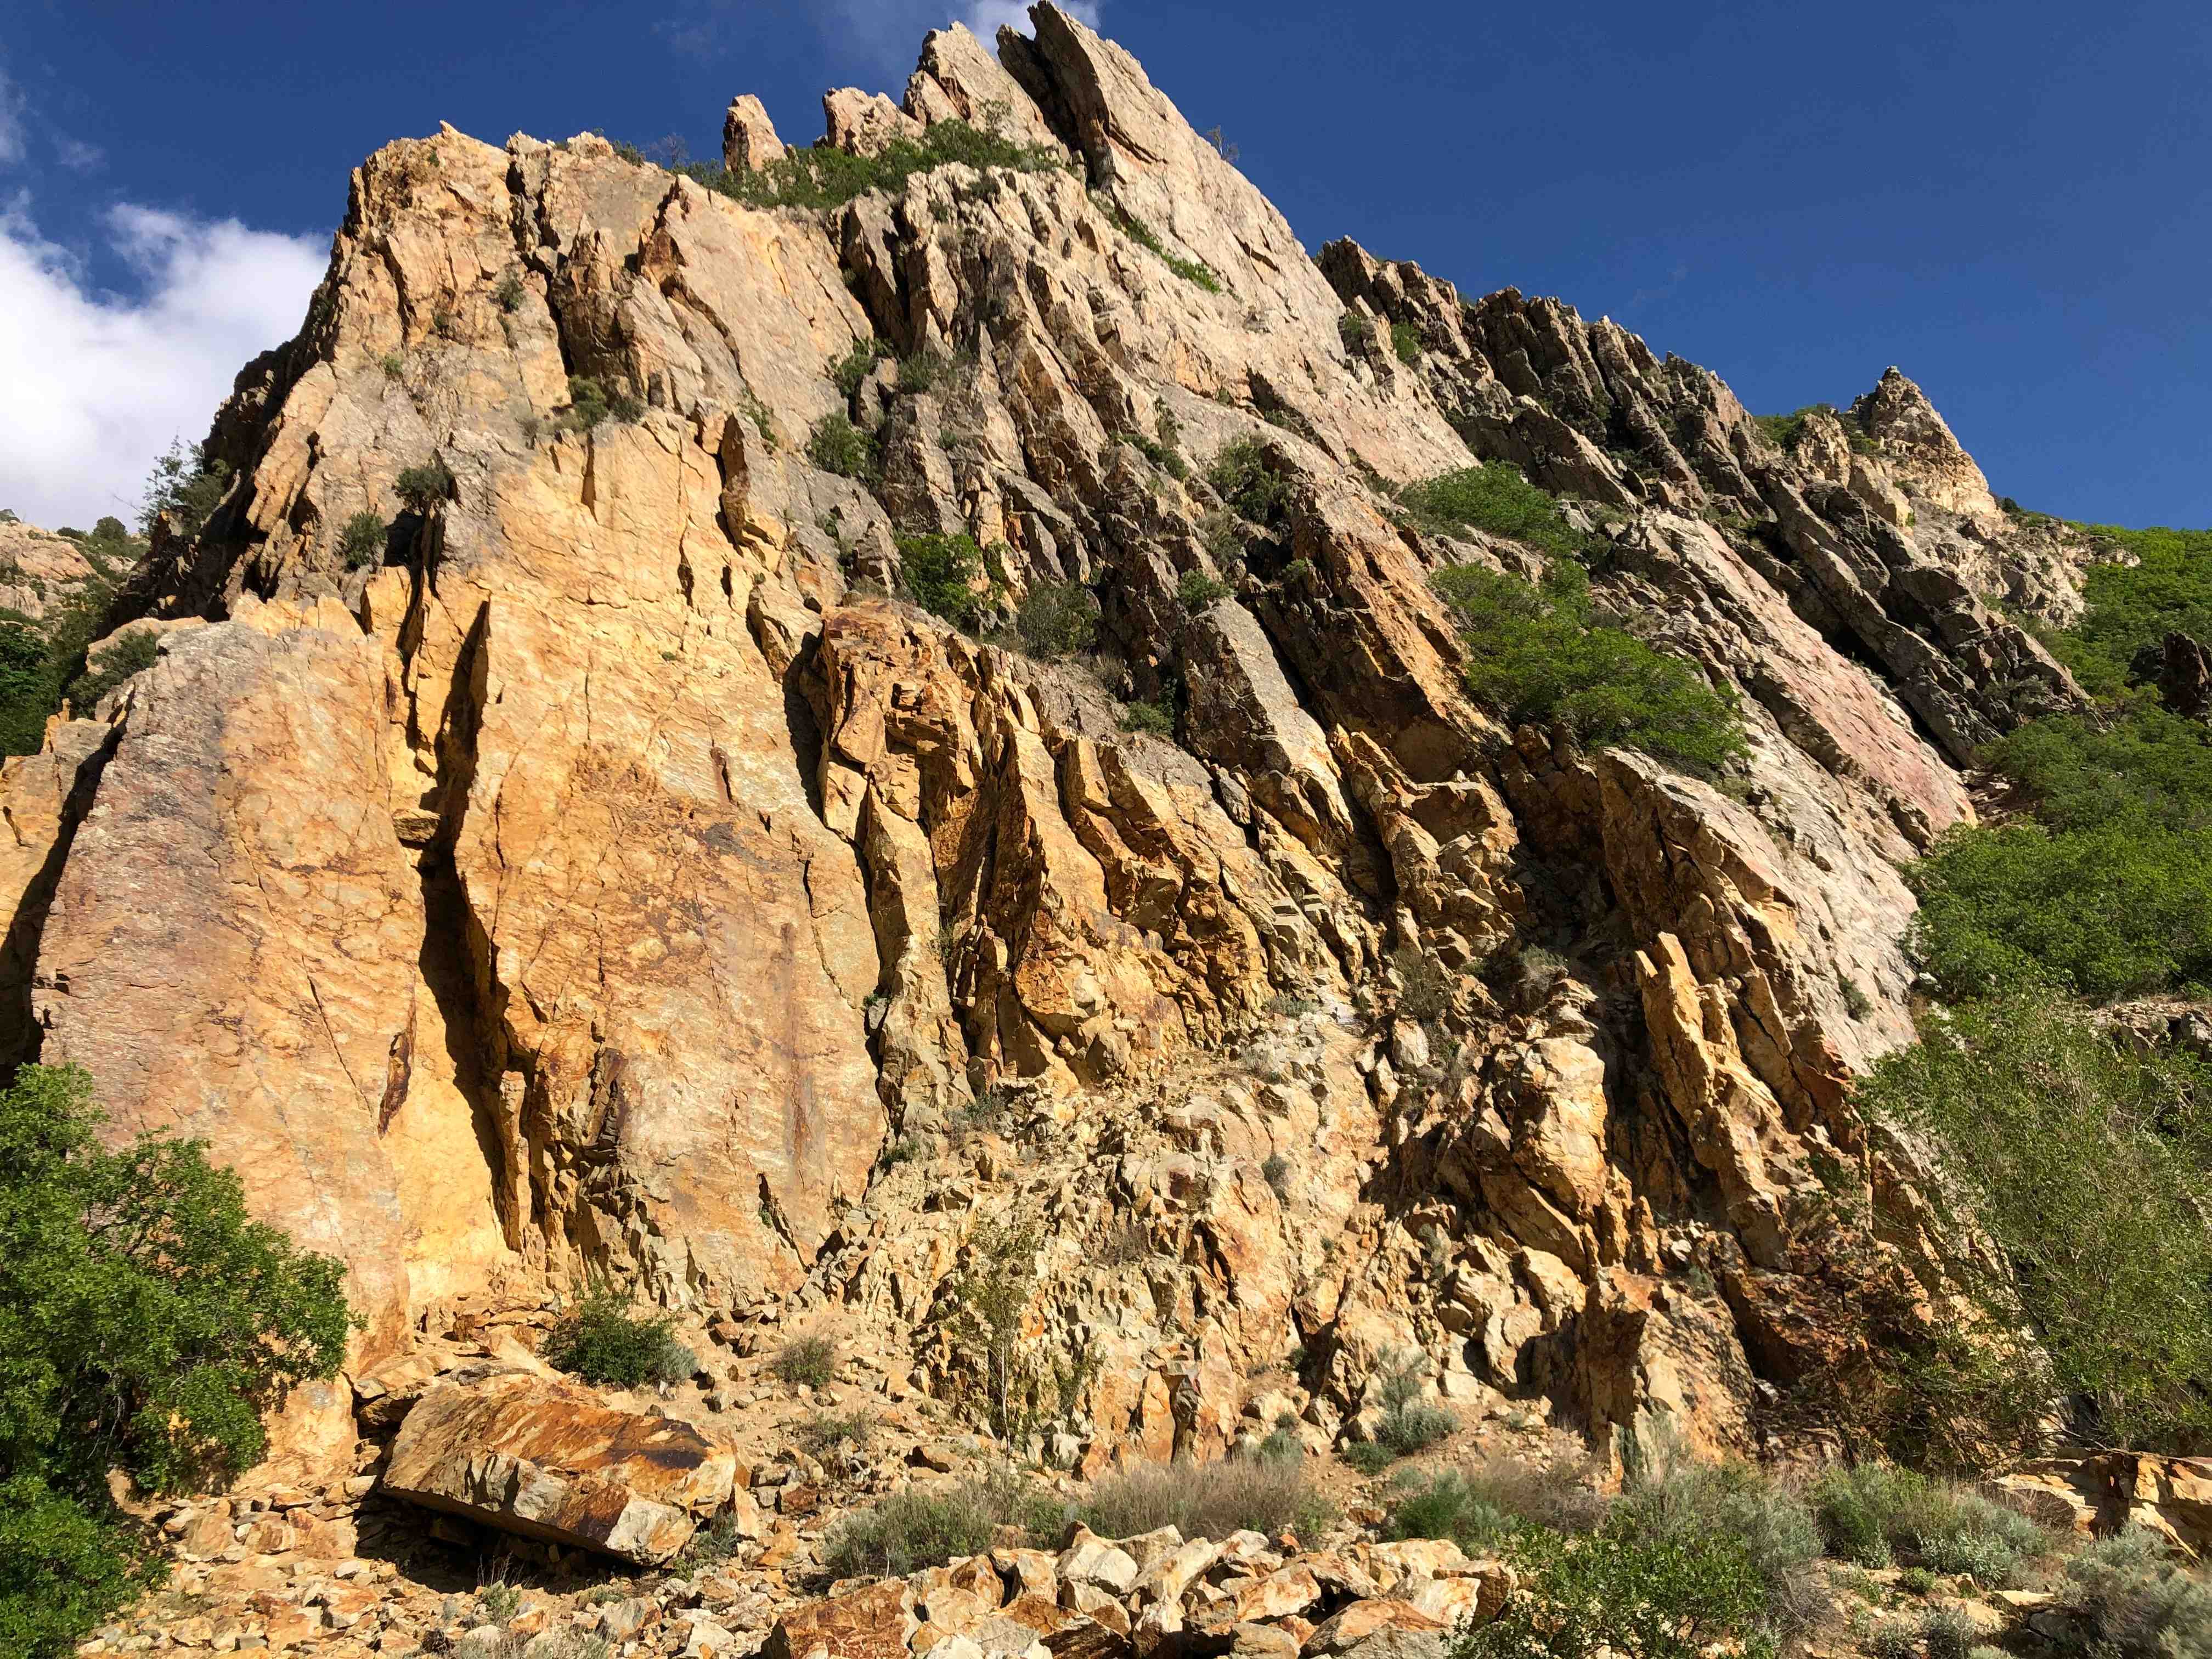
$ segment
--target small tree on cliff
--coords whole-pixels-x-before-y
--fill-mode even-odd
[[[60,1651],[158,1573],[155,1556],[114,1507],[106,1481],[118,1468],[144,1490],[178,1492],[222,1484],[258,1460],[266,1448],[260,1418],[294,1382],[336,1374],[352,1321],[341,1290],[343,1267],[248,1218],[236,1172],[208,1164],[203,1142],[146,1136],[112,1152],[95,1137],[100,1118],[81,1070],[27,1066],[0,1097],[0,1659],[38,1659]]]

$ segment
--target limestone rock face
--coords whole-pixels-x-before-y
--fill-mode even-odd
[[[1908,491],[1951,512],[1984,521],[1996,516],[1996,507],[1984,477],[1918,386],[1893,366],[1887,369],[1876,386],[1855,402],[1850,414],[1892,465]]]
[[[0,607],[35,621],[45,617],[59,602],[97,574],[82,547],[73,540],[21,522],[0,522]]]
[[[1899,375],[1778,446],[1718,378],[1553,299],[1482,298],[1341,241],[1310,258],[1281,216],[1119,47],[1047,4],[1030,36],[933,33],[902,95],[831,94],[828,138],[860,155],[957,118],[1030,147],[1025,168],[935,167],[832,208],[756,210],[596,139],[399,139],[365,161],[301,333],[243,372],[209,440],[237,482],[198,536],[159,539],[116,617],[162,630],[155,665],[3,769],[9,1051],[85,1066],[117,1126],[204,1135],[264,1215],[349,1264],[363,1373],[404,1360],[436,1310],[498,1281],[550,1298],[602,1274],[704,1328],[848,1320],[947,1398],[1000,1394],[961,1316],[960,1285],[1022,1239],[1019,1383],[1059,1415],[1030,1449],[1094,1474],[1118,1458],[1224,1455],[1291,1421],[1316,1446],[1371,1432],[1391,1373],[1472,1410],[1559,1408],[1607,1447],[1664,1419],[1711,1449],[1756,1449],[1765,1395],[1864,1354],[1858,1285],[1822,1265],[1829,1181],[1861,1183],[1870,1272],[1939,1291],[1946,1250],[1899,1158],[1866,1144],[1846,1103],[1853,1073],[1910,1036],[1903,862],[1972,811],[1960,769],[1989,738],[2081,699],[2064,672],[1999,606],[2067,616],[2086,550],[2003,512],[1927,399]],[[1467,695],[1462,645],[1429,578],[1459,562],[1536,574],[1534,549],[1410,523],[1390,487],[1491,459],[1519,465],[1603,540],[1593,601],[1742,698],[1750,760],[1726,787],[1498,719]],[[984,552],[970,635],[896,596],[916,536],[969,536]],[[1097,648],[1070,662],[1016,649],[1023,602],[1059,583],[1088,590]],[[1405,1593],[1404,1612],[1340,1645],[1421,1645],[1460,1604]],[[731,105],[725,161],[757,170],[781,149],[756,99]],[[364,509],[389,521],[383,562],[349,568],[338,529]],[[1205,475],[1232,445],[1265,487],[1234,494]],[[401,497],[400,473],[436,464],[446,487]]]
[[[725,167],[732,173],[754,172],[781,158],[786,150],[759,97],[748,94],[733,100],[726,113],[723,142]]]
[[[665,1564],[690,1541],[698,1518],[711,1515],[728,1502],[734,1483],[734,1455],[683,1423],[604,1409],[587,1389],[514,1373],[446,1381],[428,1390],[406,1414],[380,1480],[391,1495],[547,1542],[579,1547],[647,1566]]]

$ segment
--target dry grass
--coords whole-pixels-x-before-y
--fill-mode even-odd
[[[1565,1533],[1586,1534],[1595,1531],[1607,1516],[1613,1500],[1592,1488],[1589,1469],[1535,1463],[1507,1456],[1492,1456],[1466,1465],[1460,1472],[1468,1497],[1517,1520]]]
[[[1172,1524],[1187,1538],[1222,1538],[1243,1528],[1271,1534],[1287,1529],[1305,1540],[1318,1535],[1334,1516],[1329,1504],[1309,1482],[1301,1461],[1236,1459],[1203,1464],[1151,1465],[1098,1482],[1076,1507],[1077,1516],[1102,1537],[1124,1538]]]

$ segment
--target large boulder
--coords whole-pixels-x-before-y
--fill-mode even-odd
[[[429,1389],[408,1413],[393,1445],[381,1487],[394,1496],[531,1538],[599,1552],[642,1565],[664,1565],[688,1544],[698,1522],[728,1504],[734,1487],[735,1453],[688,1423],[608,1409],[581,1386],[517,1372],[458,1376]]]

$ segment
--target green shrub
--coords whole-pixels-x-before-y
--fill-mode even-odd
[[[1861,1097],[1869,1110],[1937,1138],[1971,1204],[1971,1217],[2014,1263],[1972,1273],[1967,1286],[1997,1333],[2025,1318],[2050,1361],[2052,1390],[2085,1401],[2104,1443],[2154,1447],[2190,1443],[2212,1430],[2212,1407],[2202,1384],[2212,1373],[2212,1238],[2203,1219],[2212,1202],[2211,1070],[2180,1052],[2124,1049],[2081,1015],[2054,1000],[2030,994],[1967,1006],[1923,1024],[1919,1041],[1878,1062]],[[2027,1435],[2045,1401],[2021,1377],[1993,1405],[2012,1402],[2008,1437]]]
[[[1371,1476],[1382,1473],[1397,1461],[1397,1455],[1378,1442],[1360,1442],[1343,1447],[1340,1453],[1342,1461],[1364,1475]]]
[[[1256,440],[1242,439],[1225,445],[1208,467],[1206,477],[1209,483],[1228,507],[1242,518],[1265,526],[1273,523],[1286,505],[1291,488],[1287,480],[1269,470],[1262,447]]]
[[[985,1478],[932,1491],[908,1488],[839,1522],[823,1541],[821,1559],[833,1578],[899,1577],[990,1549],[1000,1526],[1017,1527],[1032,1544],[1056,1543],[1063,1508],[1050,1494],[1018,1474],[1001,1469]]]
[[[945,382],[957,366],[955,361],[926,346],[900,360],[896,372],[896,388],[901,393],[915,394],[931,392]]]
[[[1279,1200],[1286,1200],[1289,1195],[1291,1165],[1285,1154],[1278,1152],[1271,1153],[1261,1164],[1261,1176]]]
[[[1133,701],[1123,706],[1119,724],[1125,732],[1146,733],[1171,739],[1175,730],[1175,714],[1170,703],[1164,699],[1157,701]]]
[[[2084,613],[2080,623],[2056,638],[2056,653],[2087,689],[2100,696],[2113,696],[2127,684],[2135,655],[2175,631],[2212,643],[2212,530],[2128,529],[2109,526],[2075,526],[2137,560],[2133,565],[2110,563],[2090,566],[2083,580]]]
[[[1171,253],[1152,228],[1107,197],[1094,194],[1093,199],[1123,233],[1164,262],[1173,273],[1211,294],[1218,295],[1224,290],[1218,276],[1205,264]]]
[[[151,536],[155,520],[166,514],[173,535],[187,539],[202,529],[228,490],[230,470],[227,462],[207,457],[201,446],[176,440],[153,465],[138,511],[140,534]]]
[[[1222,1539],[1242,1528],[1271,1534],[1287,1528],[1304,1540],[1316,1537],[1334,1516],[1327,1501],[1308,1481],[1303,1464],[1235,1458],[1203,1464],[1146,1465],[1101,1480],[1075,1505],[1075,1516],[1103,1538],[1125,1538],[1170,1524],[1188,1538]]]
[[[1926,1567],[1917,1565],[1900,1571],[1897,1581],[1899,1589],[1905,1593],[1923,1597],[1934,1591],[1937,1582],[1935,1573]]]
[[[34,754],[41,746],[46,718],[57,710],[63,694],[49,660],[47,640],[29,621],[0,620],[0,751],[8,755]]]
[[[1892,1616],[1877,1622],[1868,1639],[1868,1648],[1874,1659],[1917,1659],[1920,1629],[1917,1621],[1903,1616]]]
[[[823,471],[864,482],[872,480],[877,468],[872,439],[842,414],[832,413],[821,417],[811,427],[805,452],[810,461]]]
[[[1209,575],[1202,569],[1194,568],[1182,573],[1177,586],[1177,599],[1186,611],[1194,615],[1206,609],[1218,601],[1231,596],[1233,590],[1227,585]]]
[[[373,511],[364,510],[349,516],[341,529],[337,544],[340,556],[348,568],[361,568],[380,562],[387,546],[388,527],[385,520]]]
[[[238,1176],[206,1162],[204,1143],[143,1136],[116,1152],[101,1147],[87,1077],[75,1068],[25,1066],[0,1097],[0,1656],[55,1656],[161,1572],[157,1558],[115,1509],[106,1481],[112,1467],[150,1492],[193,1492],[228,1480],[266,1452],[261,1418],[296,1382],[336,1375],[352,1322],[341,1291],[344,1267],[331,1258],[300,1251],[277,1230],[248,1220]]]
[[[2212,1589],[2194,1576],[2172,1565],[2128,1581],[2108,1577],[2083,1585],[2074,1603],[2097,1634],[2087,1650],[2095,1656],[2115,1655],[2123,1659],[2203,1659],[2212,1653]]]
[[[1377,1428],[1378,1442],[1396,1456],[1410,1456],[1453,1432],[1459,1426],[1456,1416],[1446,1408],[1415,1401],[1387,1413]]]
[[[1125,434],[1123,441],[1143,454],[1149,462],[1178,480],[1188,479],[1190,471],[1188,463],[1171,442],[1155,440],[1140,433]]]
[[[441,457],[434,456],[429,461],[404,469],[398,476],[394,489],[404,503],[417,515],[428,515],[449,498],[455,486],[455,477]]]
[[[1796,445],[1812,414],[1821,411],[1835,417],[1842,426],[1847,443],[1855,453],[1870,455],[1878,453],[1876,446],[1851,411],[1825,403],[1804,406],[1787,415],[1754,416],[1754,424],[1776,446],[1787,451]]]
[[[1811,1566],[1822,1553],[1822,1534],[1811,1505],[1793,1489],[1744,1462],[1700,1462],[1679,1455],[1671,1445],[1662,1448],[1654,1466],[1636,1471],[1607,1517],[1607,1528],[1643,1541],[1687,1543],[1702,1538],[1724,1539],[1736,1547],[1760,1584],[1767,1624],[1784,1633],[1795,1634],[1817,1624],[1827,1604]]]
[[[502,313],[512,314],[520,309],[528,292],[519,273],[510,270],[502,275],[493,291],[493,299]]]
[[[0,1659],[64,1659],[86,1634],[166,1576],[157,1550],[111,1511],[58,1496],[34,1476],[17,1475],[0,1482]]]
[[[708,1525],[696,1530],[678,1559],[678,1570],[687,1574],[717,1562],[725,1561],[738,1554],[749,1540],[735,1513],[726,1511],[715,1516]]]
[[[87,670],[70,683],[64,693],[75,714],[88,717],[106,695],[139,672],[152,666],[158,658],[158,636],[143,629],[128,634],[101,649],[88,664]]]
[[[1201,546],[1216,563],[1225,567],[1242,559],[1245,540],[1241,521],[1234,512],[1224,508],[1208,510],[1201,514],[1195,526]]]
[[[1405,1018],[1424,1024],[1442,1018],[1453,1008],[1454,979],[1431,955],[1411,944],[1401,945],[1392,954],[1389,965],[1399,983],[1397,1012]]]
[[[830,372],[831,378],[841,392],[848,398],[856,394],[878,362],[891,355],[891,346],[881,340],[872,337],[855,343],[845,357],[834,365]]]
[[[1619,629],[1592,623],[1587,578],[1577,565],[1555,562],[1541,587],[1470,564],[1439,572],[1433,583],[1451,610],[1468,647],[1467,684],[1472,695],[1510,723],[1561,724],[1582,744],[1591,748],[1617,745],[1642,750],[1685,770],[1711,776],[1747,753],[1734,690],[1711,687],[1690,666]]]
[[[1489,1499],[1459,1471],[1444,1471],[1424,1483],[1416,1482],[1392,1487],[1382,1534],[1389,1540],[1426,1538],[1449,1540],[1470,1555],[1493,1550],[1523,1523]]]
[[[827,1338],[813,1334],[794,1340],[781,1349],[769,1366],[772,1376],[788,1385],[822,1388],[834,1381],[838,1357],[834,1344]]]
[[[960,1350],[975,1362],[979,1385],[965,1401],[972,1418],[1001,1441],[1022,1439],[1043,1418],[1045,1372],[1034,1346],[1024,1340],[1024,1316],[1036,1281],[1040,1237],[1034,1225],[1012,1218],[980,1223],[970,1235],[955,1271],[945,1279],[939,1293],[946,1332]],[[988,1105],[998,1091],[987,1091],[978,1107]]]
[[[600,380],[590,376],[571,375],[568,381],[569,408],[557,423],[566,429],[588,432],[608,420],[624,424],[641,418],[646,405],[625,390],[610,391]]]
[[[1401,362],[1409,366],[1417,364],[1422,354],[1422,346],[1419,331],[1410,324],[1400,322],[1392,325],[1390,332],[1394,353]]]
[[[1387,1360],[1380,1392],[1382,1414],[1375,1433],[1376,1442],[1394,1456],[1408,1456],[1453,1432],[1458,1421],[1451,1412],[1423,1401],[1421,1393],[1428,1363],[1425,1356],[1414,1352]]]
[[[763,168],[732,173],[713,164],[690,164],[674,169],[749,206],[763,209],[789,206],[817,210],[841,206],[866,193],[902,191],[908,177],[948,165],[1033,172],[1064,169],[1069,163],[1054,146],[1023,144],[957,119],[933,123],[918,139],[896,139],[875,156],[857,156],[826,145],[793,150]]]
[[[1508,1457],[1493,1457],[1462,1468],[1460,1474],[1475,1497],[1526,1526],[1571,1534],[1592,1533],[1603,1525],[1616,1500],[1590,1489],[1575,1472]]]
[[[2212,732],[2148,704],[2136,703],[2105,718],[2058,717],[2028,723],[1985,751],[1987,763],[2019,780],[2036,798],[2039,823],[1954,829],[1907,875],[1923,904],[1914,946],[1948,996],[1960,998],[2044,981],[2100,1001],[2212,980]]]
[[[1401,488],[1398,499],[1424,526],[1446,534],[1469,527],[1517,541],[1550,556],[1587,561],[1603,550],[1603,539],[1574,529],[1565,520],[1556,497],[1529,482],[1510,463],[1495,462],[1463,469]]]
[[[1911,947],[1948,997],[1958,1000],[2047,982],[2100,1002],[2212,979],[2212,834],[2170,831],[2122,817],[2095,827],[2054,831],[2039,823],[1954,827],[1905,875],[1921,904],[1911,937]]]
[[[1898,1514],[1928,1486],[1927,1477],[1884,1463],[1869,1463],[1826,1470],[1813,1486],[1810,1495],[1827,1553],[1866,1568],[1879,1570],[1893,1565],[1893,1555],[1889,1536]]]
[[[2027,722],[1982,751],[1982,763],[2019,781],[2034,796],[2036,817],[2058,831],[2091,828],[2116,819],[2179,832],[2212,828],[2212,730],[2148,702],[2136,702],[2105,714],[2056,716]]]
[[[592,1292],[556,1322],[544,1346],[543,1356],[550,1364],[592,1382],[629,1388],[648,1382],[677,1382],[692,1375],[698,1363],[691,1351],[672,1339],[673,1316],[633,1314],[627,1298],[603,1288]]]
[[[521,1589],[496,1579],[479,1587],[475,1595],[481,1622],[505,1624],[520,1611],[523,1597]]]
[[[383,355],[379,360],[379,364],[384,374],[389,379],[398,379],[404,374],[405,360],[403,353],[396,350]]]
[[[2161,1540],[2143,1530],[2135,1529],[2089,1545],[2066,1565],[2063,1603],[2081,1626],[2081,1651],[2116,1659],[2212,1659],[2212,1589],[2171,1559]]]
[[[1361,313],[1347,311],[1339,315],[1338,325],[1340,340],[1346,351],[1356,355],[1364,351],[1375,337],[1375,325],[1368,317]]]
[[[1016,613],[1016,629],[1027,653],[1041,659],[1050,660],[1089,649],[1097,641],[1099,617],[1098,603],[1085,586],[1073,581],[1049,581],[1039,585],[1024,596]]]
[[[744,394],[742,406],[744,412],[754,426],[765,447],[772,453],[781,447],[772,413],[766,404],[754,393],[748,389]]]
[[[896,537],[902,586],[916,605],[964,630],[973,631],[994,601],[994,591],[976,586],[986,579],[985,553],[969,534],[931,534]]]
[[[1737,1545],[1727,1538],[1653,1539],[1608,1528],[1580,1538],[1536,1529],[1517,1534],[1511,1553],[1524,1582],[1491,1624],[1462,1626],[1448,1649],[1451,1659],[1591,1659],[1606,1649],[1620,1659],[1698,1659],[1709,1644],[1756,1632],[1767,1606],[1760,1579]]]
[[[1908,1520],[1908,1540],[1923,1565],[1939,1574],[1971,1577],[1983,1588],[2001,1589],[2017,1583],[2021,1568],[2049,1548],[2051,1540],[2041,1528],[2021,1513],[1970,1492],[1945,1488],[1941,1501],[1928,1514]]]
[[[1802,433],[1810,415],[1819,410],[1838,414],[1832,404],[1807,405],[1790,414],[1754,416],[1754,423],[1762,434],[1778,447],[1787,450],[1794,447]]]

